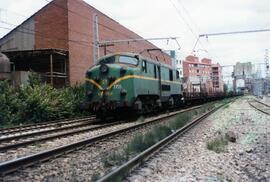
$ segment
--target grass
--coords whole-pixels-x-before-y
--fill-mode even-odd
[[[122,162],[126,160],[126,155],[122,155],[122,153],[121,152],[113,151],[108,157],[104,159],[103,163],[105,167],[115,166],[116,165],[120,165]]]
[[[131,155],[142,152],[143,151],[150,147],[167,136],[172,133],[171,129],[167,126],[163,125],[159,126],[154,127],[150,132],[149,132],[145,134],[139,134],[134,137],[127,145],[125,149],[125,154],[127,155]]]
[[[207,149],[210,150],[217,152],[215,153],[220,153],[225,151],[226,147],[228,144],[228,140],[223,136],[219,136],[215,138],[207,143]]]

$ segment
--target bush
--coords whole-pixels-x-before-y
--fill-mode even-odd
[[[29,84],[16,88],[12,86],[6,81],[0,81],[0,123],[2,127],[7,126],[28,123],[37,123],[50,120],[54,120],[64,118],[75,117],[85,115],[88,113],[83,113],[80,109],[80,104],[85,98],[85,90],[84,85],[77,85],[74,87],[68,87],[60,89],[56,89],[50,86],[51,85],[41,84],[36,77],[32,76],[30,79]]]

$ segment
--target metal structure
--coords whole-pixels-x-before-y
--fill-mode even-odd
[[[239,31],[226,32],[214,33],[204,34],[200,34],[197,39],[191,53],[193,53],[201,37],[205,37],[207,38],[211,36],[219,36],[226,35],[241,34],[252,33],[265,32],[269,32],[270,30],[270,29],[261,29],[257,30],[253,30]]]
[[[164,37],[162,38],[140,38],[128,39],[112,40],[100,41],[99,43],[100,47],[102,45],[112,44],[119,43],[131,42],[144,41],[159,40],[175,40],[177,43],[179,47],[181,47],[177,39],[180,37]]]
[[[37,73],[43,82],[49,83],[54,86],[59,87],[67,85],[68,79],[68,71],[67,67],[68,63],[68,51],[63,50],[59,49],[39,49],[34,50],[28,50],[8,51],[4,52],[14,64],[16,67],[16,71],[13,75],[14,77],[14,85],[20,85],[21,83],[16,77],[21,73],[25,73],[29,71],[33,71],[33,72]]]
[[[99,15],[95,14],[93,16],[93,40],[94,38],[93,43],[93,63],[96,64],[97,62],[97,60],[99,56],[99,35],[98,20],[98,16]]]
[[[104,55],[106,55],[108,46],[114,46],[114,44],[125,43],[135,42],[144,41],[165,40],[169,41],[170,40],[174,40],[178,46],[180,48],[178,48],[180,51],[181,47],[181,46],[178,40],[176,40],[180,37],[171,37],[145,38],[135,38],[125,39],[109,40],[99,41],[99,31],[98,24],[99,26],[98,20],[98,16],[99,15],[95,14],[93,16],[93,38],[94,36],[93,45],[94,43],[93,50],[93,57],[94,63],[96,63],[99,56],[99,48],[102,47],[104,48]]]

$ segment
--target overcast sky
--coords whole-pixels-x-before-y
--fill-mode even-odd
[[[181,45],[180,56],[185,57],[190,53],[195,43],[197,34],[221,32],[260,29],[270,28],[270,0],[202,0],[135,0],[84,0],[101,11],[145,38],[178,36]],[[270,32],[263,33],[230,35],[205,38],[201,38],[197,48],[199,57],[208,57],[224,65],[228,65],[233,64],[238,61],[243,62],[247,61],[258,62],[263,62],[265,49],[270,49]],[[8,25],[1,21],[5,21],[17,25],[48,3],[46,0],[0,0],[0,5],[1,11],[0,16],[0,37],[6,34],[9,30],[3,28],[14,28],[14,26]],[[179,47],[172,41],[155,41],[152,42],[163,49],[176,49]]]

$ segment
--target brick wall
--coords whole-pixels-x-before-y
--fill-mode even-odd
[[[53,48],[62,49],[68,50],[68,20],[67,16],[68,14],[66,10],[67,6],[67,0],[55,0],[54,2],[49,4],[45,7],[40,10],[35,16],[34,18],[35,22],[35,49],[49,48]],[[62,7],[64,8],[58,8],[58,6]]]

